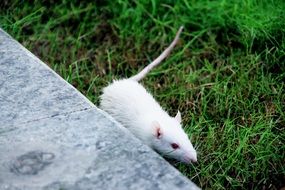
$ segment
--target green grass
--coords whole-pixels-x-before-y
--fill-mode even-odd
[[[98,98],[102,88],[115,78],[129,77],[136,73],[161,53],[164,48],[170,43],[180,25],[184,25],[185,29],[175,50],[167,60],[147,76],[143,83],[146,88],[150,90],[163,107],[173,115],[179,108],[182,112],[184,125],[199,153],[199,163],[194,165],[174,164],[178,169],[204,189],[279,189],[285,185],[285,47],[285,3],[281,0],[248,0],[244,1],[224,0],[192,0],[164,1],[160,0],[108,1],[39,1],[32,3],[25,1],[4,1],[0,5],[0,26],[45,62],[98,106]]]

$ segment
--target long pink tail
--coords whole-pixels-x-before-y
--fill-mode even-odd
[[[141,71],[137,74],[129,78],[129,79],[133,80],[138,81],[142,80],[152,69],[163,61],[171,52],[177,43],[179,39],[181,33],[183,29],[183,26],[181,26],[176,34],[175,38],[174,39],[170,45],[161,53],[159,57],[158,57],[152,62]]]

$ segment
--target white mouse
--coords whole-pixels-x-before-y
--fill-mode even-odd
[[[164,50],[162,54],[135,76],[127,79],[116,80],[112,83],[103,89],[103,93],[100,97],[101,101],[99,107],[108,113],[130,131],[143,142],[159,153],[166,157],[173,158],[184,163],[197,162],[197,153],[187,135],[182,128],[181,123],[181,115],[179,111],[175,117],[169,116],[167,112],[162,109],[162,108],[153,97],[139,82],[140,80],[144,78],[149,71],[157,65],[165,58],[166,58],[176,44],[182,31],[183,27],[180,28],[173,41],[168,48]]]

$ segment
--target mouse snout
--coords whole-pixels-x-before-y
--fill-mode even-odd
[[[192,157],[191,162],[196,163],[197,162],[197,158],[193,158]]]
[[[190,162],[195,163],[197,162],[197,156],[195,155],[185,155],[185,157],[184,158],[186,163],[192,163]]]

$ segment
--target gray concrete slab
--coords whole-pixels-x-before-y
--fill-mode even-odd
[[[0,29],[0,125],[13,125],[18,123],[27,122],[60,114],[84,109],[94,107],[90,102],[76,90],[62,79],[53,71],[44,64],[36,57]]]
[[[20,125],[1,132],[0,144],[5,146],[0,146],[1,157],[0,164],[0,189],[25,189],[29,190],[38,189],[119,189],[183,189],[188,190],[195,189],[195,186],[162,158],[134,137],[125,129],[121,127],[107,117],[95,108],[93,109],[44,119]]]
[[[72,189],[76,190],[91,189],[114,189],[118,190],[131,189],[183,189],[187,190],[198,189],[195,185],[150,148],[144,145],[129,132],[104,112],[98,109],[73,87],[67,83],[27,50],[0,29],[0,189],[11,190],[58,189]]]

